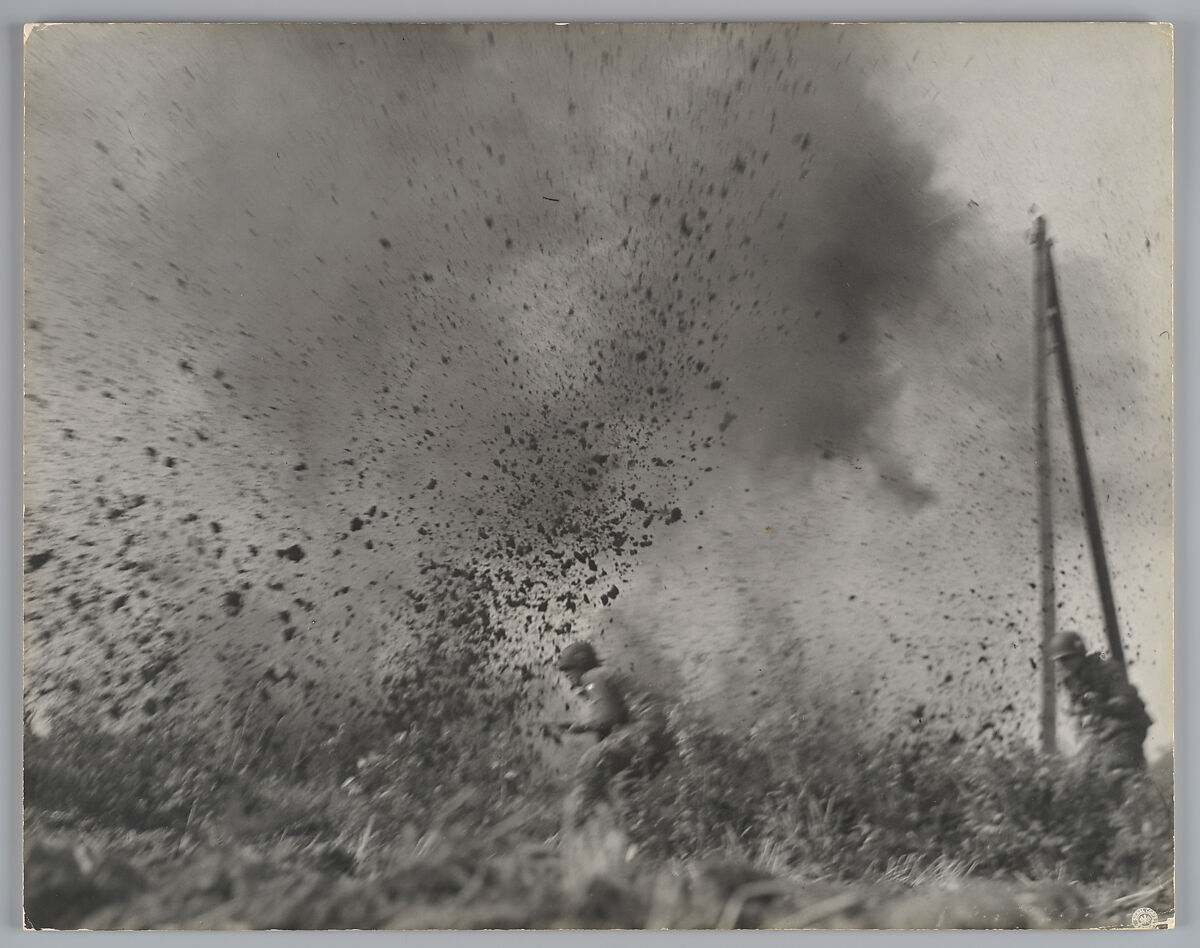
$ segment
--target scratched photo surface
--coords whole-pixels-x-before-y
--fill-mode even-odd
[[[24,765],[26,925],[49,928],[900,928],[1151,927],[1173,918],[1172,36],[1153,25],[66,25],[32,28],[25,41]]]

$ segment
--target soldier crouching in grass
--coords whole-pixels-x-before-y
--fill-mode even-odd
[[[588,642],[575,642],[565,648],[559,657],[558,667],[567,677],[572,687],[585,699],[577,719],[564,727],[571,733],[593,733],[598,740],[582,754],[577,766],[574,786],[567,802],[567,825],[582,825],[601,802],[612,803],[618,780],[649,780],[663,768],[673,747],[666,716],[658,702],[632,685],[624,676],[602,669],[594,648]]]
[[[1069,696],[1072,713],[1077,720],[1085,754],[1092,765],[1099,767],[1119,798],[1124,798],[1128,779],[1145,773],[1146,767],[1143,745],[1151,720],[1137,691],[1128,681],[1123,669],[1115,662],[1087,652],[1081,637],[1072,631],[1054,637],[1050,654],[1058,666],[1060,682]]]

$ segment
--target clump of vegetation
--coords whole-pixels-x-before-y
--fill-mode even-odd
[[[1139,882],[1168,873],[1174,861],[1169,760],[1146,777],[1130,781],[1123,794],[1109,778],[1076,759],[1045,756],[1022,744],[974,747],[918,736],[871,745],[832,730],[809,731],[795,718],[750,738],[700,725],[679,727],[679,759],[656,784],[631,790],[625,804],[632,836],[652,851],[667,856],[705,857],[736,850],[750,856],[767,855],[775,867],[816,867],[847,881],[887,877],[896,866],[956,865],[960,874],[988,878]]]

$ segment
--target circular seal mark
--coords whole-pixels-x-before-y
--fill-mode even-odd
[[[1158,915],[1156,911],[1148,907],[1140,907],[1132,913],[1132,923],[1134,927],[1141,929],[1151,928],[1158,922]]]

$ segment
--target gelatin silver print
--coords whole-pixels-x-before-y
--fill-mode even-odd
[[[30,25],[25,34],[23,725],[25,926],[40,929],[777,929],[1164,928],[1174,926],[1172,28],[1166,24],[121,24]]]

